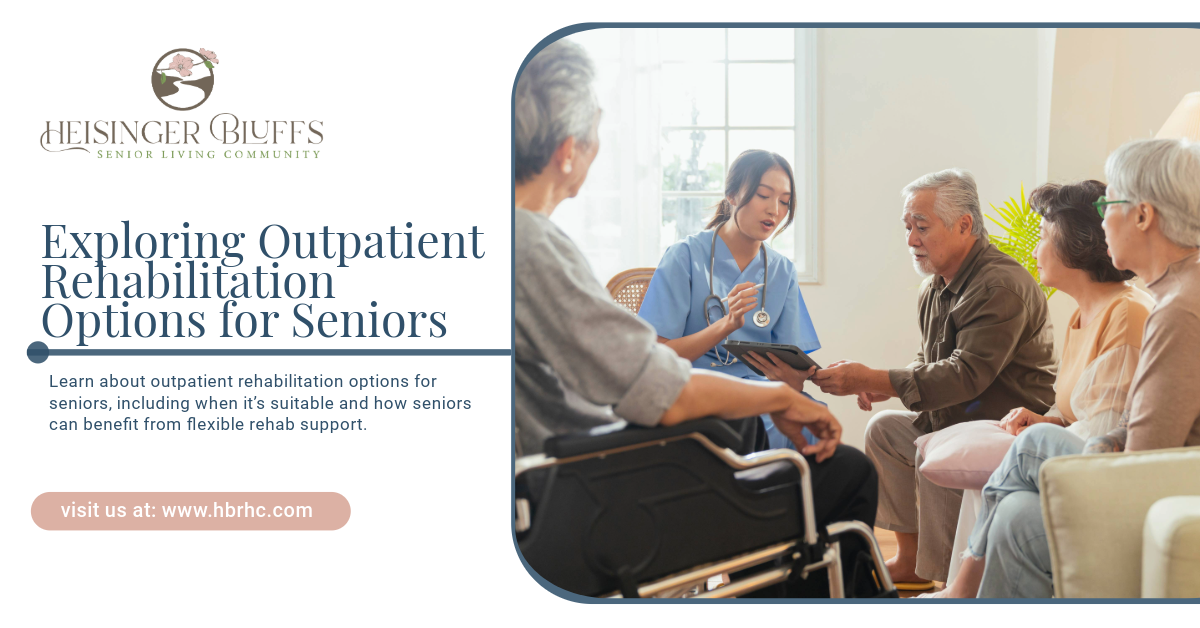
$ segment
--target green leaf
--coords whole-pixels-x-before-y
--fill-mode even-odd
[[[1057,291],[1041,283],[1036,261],[1031,254],[1041,241],[1041,216],[1029,206],[1022,182],[1020,198],[1009,198],[1000,208],[991,203],[992,209],[1003,221],[987,217],[1004,231],[1005,235],[989,235],[989,241],[1001,251],[1015,260],[1036,280],[1047,299]]]
[[[1002,208],[997,208],[994,204],[990,204],[994,211],[995,211],[999,214],[1009,222],[1013,222],[1014,218],[1011,214],[1007,212]]]
[[[165,74],[165,73],[160,72],[160,84],[165,84],[167,78]]]
[[[213,65],[210,61],[206,60],[205,59],[204,64],[209,70],[213,69]]]

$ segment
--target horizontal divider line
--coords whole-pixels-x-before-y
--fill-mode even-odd
[[[48,356],[512,356],[511,349],[54,349],[47,349]]]

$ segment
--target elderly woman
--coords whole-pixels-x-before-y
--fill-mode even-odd
[[[877,477],[869,460],[859,451],[839,443],[842,428],[828,410],[782,382],[756,382],[695,369],[666,345],[658,343],[655,329],[614,303],[604,286],[596,281],[583,254],[549,218],[561,201],[577,194],[599,149],[597,126],[601,115],[591,88],[593,68],[582,48],[562,39],[541,50],[522,71],[514,92],[515,224],[515,360],[514,389],[516,453],[522,455],[541,453],[547,438],[623,420],[645,426],[670,425],[712,415],[733,421],[768,413],[780,431],[796,442],[804,442],[801,431],[806,427],[821,440],[800,452],[809,456],[818,528],[838,520],[858,520],[872,526],[877,504]],[[784,593],[794,595],[818,594],[824,575],[796,583]],[[865,544],[856,538],[842,541],[843,560],[853,560]],[[852,562],[846,562],[847,591],[855,591]]]
[[[1055,388],[1055,405],[1043,417],[1023,408],[1015,408],[1001,422],[1001,426],[1015,436],[1034,423],[1049,423],[1063,427],[1083,439],[1106,434],[1117,427],[1138,362],[1145,321],[1155,304],[1150,295],[1125,283],[1136,276],[1132,271],[1116,269],[1108,254],[1101,220],[1095,204],[1105,193],[1105,184],[1092,180],[1068,185],[1047,184],[1033,191],[1029,202],[1043,217],[1042,238],[1034,253],[1041,282],[1072,297],[1078,306],[1067,327]]]
[[[998,597],[1049,597],[1053,594],[1050,556],[1043,523],[1037,478],[1042,462],[1052,457],[1096,451],[1144,450],[1200,445],[1200,393],[1194,383],[1200,362],[1200,145],[1177,140],[1147,140],[1129,143],[1117,149],[1106,162],[1107,194],[1094,203],[1102,216],[1106,242],[1115,267],[1148,279],[1147,286],[1157,302],[1146,320],[1138,365],[1129,388],[1127,407],[1118,430],[1088,441],[1051,422],[1038,422],[1022,432],[983,489],[983,505],[968,545],[969,556],[952,588],[961,596]]]

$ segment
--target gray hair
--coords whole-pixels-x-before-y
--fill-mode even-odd
[[[590,140],[590,130],[598,109],[598,103],[591,86],[594,75],[593,64],[582,47],[568,40],[558,40],[537,53],[526,66],[518,79],[514,93],[515,145],[515,178],[519,184],[540,173],[550,161],[555,150],[569,137],[575,137],[577,142],[586,143]]]
[[[907,198],[917,192],[925,190],[937,190],[934,210],[945,226],[950,227],[953,222],[962,216],[969,214],[972,218],[972,235],[987,237],[987,232],[981,209],[975,180],[972,174],[965,170],[953,168],[924,175],[906,186],[902,191],[902,197]]]
[[[1108,157],[1105,167],[1106,175],[1115,200],[1126,200],[1134,204],[1147,203],[1153,206],[1162,220],[1160,228],[1164,236],[1178,246],[1192,248],[1200,246],[1200,144],[1180,139],[1152,139],[1129,142],[1119,147]]]

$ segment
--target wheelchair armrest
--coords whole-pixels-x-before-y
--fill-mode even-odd
[[[620,422],[584,433],[572,434],[550,438],[545,442],[544,450],[548,457],[565,458],[639,444],[694,433],[701,434],[719,447],[737,450],[743,445],[740,435],[723,420],[714,418],[683,422],[675,426],[648,428]]]

